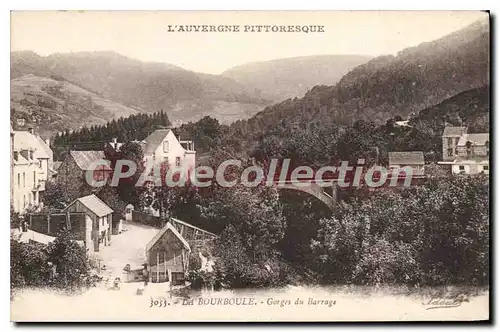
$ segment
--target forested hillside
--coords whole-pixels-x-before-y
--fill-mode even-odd
[[[52,141],[51,147],[54,151],[54,160],[62,160],[69,149],[76,150],[103,150],[106,143],[111,142],[115,137],[118,142],[128,142],[136,140],[142,140],[155,130],[159,128],[163,128],[172,125],[165,112],[162,111],[149,114],[139,114],[111,121],[103,125],[97,125],[88,127],[84,127],[78,130],[66,130],[56,135]]]
[[[207,115],[218,118],[222,122],[229,123],[238,119],[249,118],[271,102],[260,97],[260,93],[226,77],[193,72],[165,63],[149,63],[131,59],[113,52],[86,52],[59,54],[42,57],[32,52],[11,52],[11,79],[23,79],[22,76],[30,74],[72,84],[100,97],[124,105],[121,107],[148,113],[164,109],[173,121],[195,121]],[[74,113],[66,111],[64,115],[72,119]],[[118,112],[117,117],[130,115],[125,111],[122,115]],[[81,121],[81,125],[94,123]]]
[[[279,126],[294,124],[301,126],[326,123],[347,124],[357,120],[373,121],[380,124],[395,116],[407,117],[464,91],[488,85],[489,79],[489,22],[483,23],[478,22],[461,30],[434,41],[403,50],[396,56],[381,56],[355,68],[348,73],[335,86],[317,86],[308,91],[303,98],[288,99],[264,110],[247,121],[239,121],[233,125],[233,130],[246,137],[249,133],[265,132]]]
[[[104,124],[113,119],[138,113],[138,111],[107,99],[98,94],[94,93],[54,76],[50,77],[44,77],[28,74],[11,80],[11,122],[16,123],[17,119],[22,118],[35,127],[40,134],[50,137],[55,133],[69,128],[73,129],[82,127],[84,125],[90,126],[100,124]]]
[[[279,100],[303,96],[305,92],[317,85],[332,85],[338,82],[341,77],[357,66],[368,61],[372,57],[356,55],[318,55],[316,56],[309,56],[279,59],[269,61],[250,63],[231,68],[222,73],[222,76],[231,78],[243,84],[248,87],[261,91],[264,97],[268,99]]]

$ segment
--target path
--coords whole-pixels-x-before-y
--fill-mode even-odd
[[[141,267],[142,264],[146,262],[145,249],[147,244],[157,233],[160,229],[137,223],[124,221],[123,228],[127,230],[117,235],[112,235],[111,244],[110,246],[103,247],[98,254],[106,266],[106,272],[115,276],[121,275],[126,264],[130,264],[132,269]]]

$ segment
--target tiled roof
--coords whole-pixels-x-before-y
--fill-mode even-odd
[[[14,131],[14,149],[19,150],[31,150],[29,149],[35,150],[34,154],[34,158],[39,159],[48,159],[52,158],[52,150],[50,154],[48,152],[50,149],[42,139],[32,134],[27,131]]]
[[[156,130],[143,140],[146,144],[145,143],[145,148],[143,148],[145,157],[147,155],[153,154],[156,149],[157,149],[159,145],[165,138],[171,130],[169,129],[159,129],[157,130]]]
[[[85,170],[90,170],[92,163],[96,161],[106,159],[105,155],[103,151],[70,151],[71,156],[72,156],[80,169]]]
[[[101,200],[96,196],[92,194],[92,195],[87,196],[78,198],[69,205],[64,209],[66,210],[71,206],[77,201],[78,201],[85,206],[90,210],[95,213],[98,217],[102,217],[107,215],[113,213],[113,210]]]
[[[466,144],[469,140],[473,145],[479,146],[486,145],[486,142],[489,141],[489,133],[477,133],[473,134],[465,134],[461,136],[457,144],[459,146],[466,146]]]
[[[424,165],[424,156],[422,151],[413,151],[409,152],[389,152],[389,165]]]
[[[446,137],[459,137],[463,135],[463,134],[467,132],[467,128],[465,127],[456,127],[448,126],[444,128],[443,135],[441,136]]]

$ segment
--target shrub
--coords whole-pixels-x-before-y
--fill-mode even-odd
[[[389,284],[403,283],[425,285],[461,284],[488,285],[489,271],[489,196],[488,179],[484,176],[460,176],[445,178],[430,178],[424,186],[401,192],[381,191],[366,200],[340,204],[335,216],[321,221],[317,239],[310,244],[316,256],[315,266],[323,281],[330,283]]]

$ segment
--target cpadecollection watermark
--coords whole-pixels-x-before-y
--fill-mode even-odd
[[[136,188],[148,185],[174,187],[184,187],[188,181],[198,187],[210,187],[215,179],[216,183],[223,187],[230,188],[240,184],[247,187],[255,187],[259,185],[274,186],[282,186],[290,184],[299,187],[304,187],[314,183],[323,187],[331,186],[334,181],[341,187],[358,187],[362,186],[379,187],[386,185],[393,186],[411,186],[414,168],[408,166],[387,168],[383,166],[376,165],[365,169],[364,164],[364,159],[358,159],[357,165],[351,165],[346,161],[342,161],[339,166],[324,166],[316,170],[309,166],[290,167],[290,159],[272,159],[265,169],[261,166],[253,165],[245,168],[237,178],[228,179],[226,172],[230,166],[241,168],[243,162],[234,158],[223,162],[215,169],[209,166],[188,167],[185,165],[169,167],[162,172],[164,165],[148,161],[135,184]],[[137,164],[130,160],[117,160],[113,171],[110,160],[101,159],[93,162],[85,175],[87,183],[92,187],[113,186],[118,186],[121,179],[128,179],[134,176],[138,170]],[[102,177],[96,179],[95,172],[101,170],[107,170],[112,173],[112,177]]]

